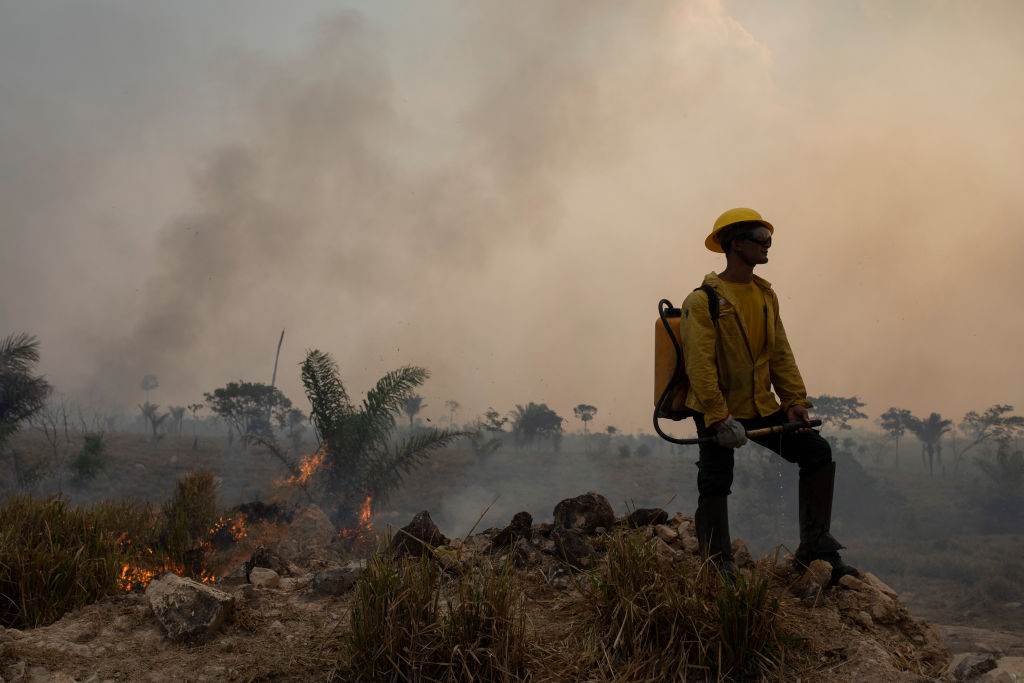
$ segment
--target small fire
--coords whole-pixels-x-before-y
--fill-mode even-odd
[[[367,495],[360,507],[358,518],[358,525],[353,528],[345,528],[340,530],[338,535],[339,539],[355,541],[366,535],[372,528],[371,517],[372,519],[372,496]]]
[[[230,541],[237,542],[245,538],[248,534],[247,519],[245,515],[241,513],[237,513],[231,516],[225,516],[220,518],[209,531],[209,536],[215,540],[222,531],[227,533],[230,537]]]
[[[299,473],[286,479],[275,482],[280,485],[305,485],[324,462],[325,456],[325,452],[322,448],[315,453],[305,456],[299,464]]]

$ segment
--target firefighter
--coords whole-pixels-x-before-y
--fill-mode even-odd
[[[696,534],[703,548],[726,574],[734,573],[727,504],[733,480],[734,450],[747,442],[746,431],[785,423],[810,420],[807,393],[780,317],[778,297],[768,282],[753,273],[755,266],[767,263],[774,229],[758,212],[747,208],[733,208],[719,216],[705,242],[706,249],[726,255],[726,268],[720,273],[709,273],[703,280],[718,296],[718,318],[712,319],[708,293],[701,289],[693,291],[682,304],[682,339],[685,367],[690,383],[685,405],[694,410],[699,437],[715,435],[714,443],[700,445],[698,468],[698,505],[695,515]],[[844,548],[830,533],[835,468],[829,443],[816,430],[806,429],[754,439],[799,468],[799,521],[800,543],[794,558],[799,570],[817,559],[826,560],[832,567],[832,583],[845,574],[857,575],[857,570],[843,562],[838,550]]]

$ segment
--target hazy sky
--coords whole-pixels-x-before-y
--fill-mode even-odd
[[[42,339],[43,369],[58,388],[89,401],[133,406],[144,372],[159,375],[158,403],[187,403],[232,379],[269,380],[277,334],[287,327],[279,384],[295,401],[301,398],[297,365],[308,347],[333,353],[351,389],[361,392],[383,371],[408,362],[430,368],[426,414],[441,415],[449,397],[465,406],[459,417],[544,400],[565,416],[579,401],[598,405],[597,424],[649,429],[653,330],[658,298],[679,300],[722,260],[701,245],[717,214],[735,204],[757,208],[777,226],[770,262],[759,270],[780,293],[783,318],[810,393],[861,395],[873,417],[891,405],[952,416],[1001,401],[1024,407],[1021,373],[1024,235],[1019,186],[1024,170],[1024,4],[1016,1],[786,2],[437,2],[425,3],[40,1],[0,2],[0,335],[25,330]]]

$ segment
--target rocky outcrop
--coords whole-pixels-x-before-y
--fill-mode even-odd
[[[166,574],[152,581],[147,588],[145,594],[151,609],[169,639],[176,641],[200,642],[210,639],[222,625],[233,609],[234,600],[232,596],[218,589],[172,574]]]
[[[518,539],[530,540],[532,536],[532,516],[527,512],[523,511],[515,514],[512,519],[509,525],[495,535],[491,542],[492,547],[496,549],[506,547],[512,544]]]
[[[343,567],[325,569],[315,573],[310,584],[313,592],[318,594],[336,596],[345,594],[354,587],[365,566],[363,562],[353,562]]]
[[[615,522],[614,512],[608,500],[602,495],[595,492],[590,492],[576,497],[563,500],[556,505],[553,512],[555,526],[576,531],[583,534],[594,534],[599,527],[607,530],[611,529]]]
[[[440,531],[434,523],[428,511],[422,511],[415,515],[411,522],[396,533],[392,540],[391,549],[397,556],[408,556],[419,557],[429,549],[446,545],[450,542]]]
[[[641,508],[633,511],[625,520],[626,525],[630,528],[637,528],[645,526],[653,526],[667,523],[669,518],[668,513],[664,510],[660,508]]]
[[[577,568],[586,569],[593,566],[596,554],[593,547],[583,534],[572,528],[557,527],[551,531],[549,538],[552,543],[552,554],[567,564]]]

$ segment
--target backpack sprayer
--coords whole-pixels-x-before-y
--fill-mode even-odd
[[[655,366],[653,427],[660,437],[672,443],[683,445],[714,443],[716,436],[682,439],[669,435],[660,428],[659,419],[664,418],[679,421],[697,414],[694,410],[687,407],[685,403],[690,381],[686,375],[681,342],[681,328],[682,320],[681,309],[673,306],[669,300],[663,298],[658,305],[659,317],[655,330]],[[747,431],[745,436],[752,438],[796,431],[800,429],[821,426],[821,420],[812,420],[807,422],[796,422]],[[706,283],[698,287],[708,295],[709,314],[716,327],[718,327],[719,301],[717,292]]]

